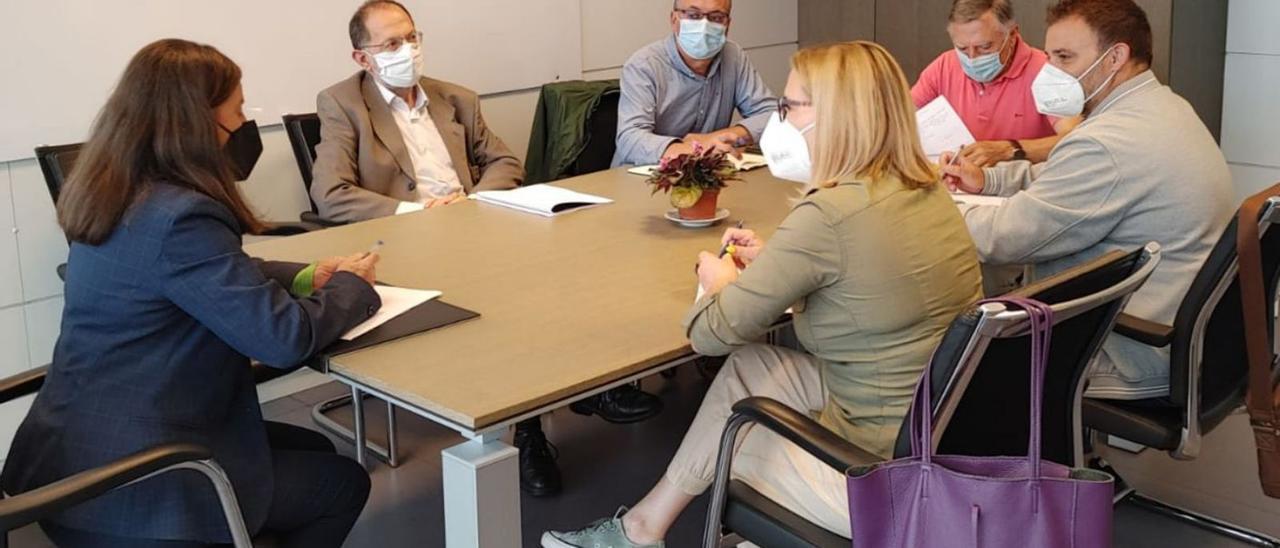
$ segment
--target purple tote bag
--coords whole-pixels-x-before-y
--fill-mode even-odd
[[[990,548],[1057,547],[1107,547],[1111,546],[1113,479],[1109,474],[1087,469],[1074,469],[1040,459],[1042,377],[1047,363],[1053,311],[1047,305],[1030,299],[1008,298],[991,301],[1026,309],[1031,319],[1032,341],[1029,457],[987,457],[934,455],[930,438],[932,433],[930,367],[926,367],[914,397],[911,430],[913,456],[851,469],[847,473],[853,544],[855,548],[974,547]]]

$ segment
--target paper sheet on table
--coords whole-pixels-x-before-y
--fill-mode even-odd
[[[760,154],[748,153],[743,153],[741,159],[730,155],[728,159],[738,171],[749,171],[767,166],[767,162],[764,156]],[[659,167],[656,165],[642,165],[627,169],[628,173],[643,176],[649,176]]]
[[[612,203],[611,199],[579,192],[549,184],[537,184],[504,191],[482,191],[472,194],[470,198],[483,202],[510,208],[547,217],[555,216],[572,211]]]
[[[1005,197],[980,195],[958,192],[952,193],[953,200],[958,204],[978,206],[1001,206],[1009,199]]]
[[[441,291],[411,289],[378,285],[373,287],[380,297],[382,302],[381,308],[375,315],[358,325],[354,327],[341,337],[342,340],[352,340],[378,327],[423,303],[442,296]]]
[[[962,146],[966,146],[975,142],[974,137],[949,102],[944,96],[940,96],[917,111],[917,123],[924,152],[932,161],[937,162],[939,157],[943,152],[956,151]]]

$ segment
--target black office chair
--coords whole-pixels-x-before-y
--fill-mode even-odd
[[[62,185],[69,175],[79,154],[81,144],[74,144],[36,147],[35,153],[53,203],[56,205],[60,191]],[[57,266],[56,271],[60,279],[65,280],[66,272],[66,262]]]
[[[56,206],[62,187],[71,174],[83,144],[79,143],[60,145],[43,145],[35,148],[35,154],[43,175],[52,200]],[[263,234],[273,236],[285,236],[301,234],[316,229],[315,225],[303,223],[271,223]],[[65,281],[66,263],[57,266],[57,272],[60,278]]]
[[[306,114],[285,114],[282,119],[288,137],[300,172],[311,209],[300,214],[300,221],[326,227],[339,226],[345,223],[323,219],[318,213],[318,209],[310,193],[313,177],[313,171],[316,154],[316,146],[321,142],[321,123],[316,113]]]
[[[1090,429],[1145,446],[1166,451],[1177,460],[1197,459],[1204,434],[1213,430],[1241,405],[1246,391],[1248,366],[1245,351],[1241,298],[1237,274],[1237,219],[1233,219],[1221,236],[1180,304],[1172,327],[1121,315],[1114,332],[1150,346],[1170,348],[1170,401],[1129,401],[1085,399],[1083,403],[1084,423]],[[1280,546],[1279,541],[1218,520],[1175,508],[1129,489],[1121,495],[1123,501],[1238,539],[1261,545]],[[1280,198],[1271,198],[1258,219],[1267,310],[1275,310],[1277,281],[1280,276],[1280,230],[1271,230],[1273,225],[1280,222]],[[1274,338],[1273,318],[1268,314],[1267,332]]]
[[[40,488],[17,495],[0,497],[0,548],[7,548],[9,532],[26,526],[122,487],[156,476],[181,470],[190,470],[204,474],[216,492],[236,548],[253,548],[253,543],[243,520],[233,487],[222,469],[213,459],[210,449],[198,445],[181,443],[174,443],[159,446],[118,460],[109,464],[81,472]],[[0,381],[0,404],[37,393],[44,383],[48,367],[41,367]]]
[[[572,166],[569,176],[578,176],[610,169],[616,149],[616,137],[618,118],[618,106],[621,93],[616,90],[602,94],[600,100],[587,125],[587,140],[584,148]]]
[[[1026,455],[1029,427],[1030,341],[1026,311],[1008,309],[998,304],[986,304],[970,308],[951,323],[931,360],[934,425],[933,441],[940,455]],[[1130,254],[1117,251],[1012,293],[1051,304],[1055,314],[1050,358],[1045,375],[1042,427],[1043,458],[1070,466],[1081,459],[1079,410],[1085,372],[1130,296],[1143,285],[1160,260],[1159,246],[1151,244]],[[729,479],[734,447],[740,429],[751,422],[775,432],[839,471],[882,459],[845,440],[802,413],[767,398],[751,398],[737,403],[723,433],[704,540],[704,547],[718,547],[723,530],[763,547],[815,546],[848,548],[850,541],[801,518],[740,481]],[[902,428],[893,454],[901,458],[911,453],[908,428]]]

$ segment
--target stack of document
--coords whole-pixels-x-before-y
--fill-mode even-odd
[[[483,191],[472,194],[470,198],[483,202],[510,208],[547,217],[555,216],[570,211],[611,203],[610,199],[578,192],[548,184],[537,184],[511,190],[501,191]]]
[[[917,121],[922,145],[926,156],[936,163],[943,152],[954,152],[965,146],[975,142],[974,137],[947,99],[943,96],[940,96],[917,111]]]
[[[382,304],[378,312],[343,335],[340,339],[348,341],[353,340],[422,304],[443,295],[440,291],[424,290],[419,290],[379,285],[373,287],[380,297]]]

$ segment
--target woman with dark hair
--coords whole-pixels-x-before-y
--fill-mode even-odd
[[[99,116],[58,203],[58,220],[71,240],[61,332],[47,379],[17,434],[3,470],[3,490],[18,494],[165,443],[184,442],[208,447],[230,479],[251,533],[271,532],[287,547],[339,547],[364,507],[370,486],[367,474],[357,463],[336,454],[332,444],[319,433],[262,420],[249,358],[280,368],[292,368],[376,311],[381,303],[372,286],[376,254],[332,258],[310,265],[258,261],[243,254],[241,236],[261,227],[237,190],[236,182],[248,176],[262,149],[256,125],[243,117],[240,67],[212,47],[169,38],[148,45],[135,55]],[[213,488],[199,474],[176,472],[141,481],[40,522],[58,546],[187,547],[230,542],[230,535]]]

